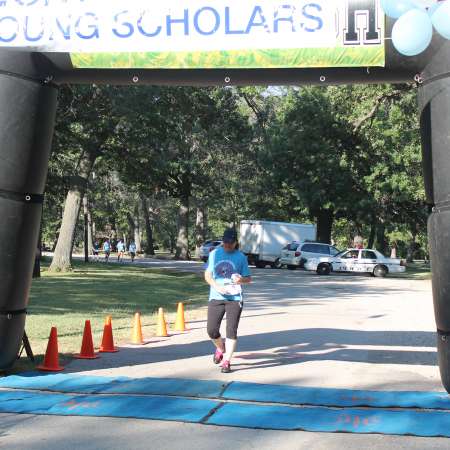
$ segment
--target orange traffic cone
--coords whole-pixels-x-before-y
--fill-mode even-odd
[[[132,341],[131,343],[136,345],[140,345],[144,344],[143,338],[142,335],[142,330],[140,317],[140,313],[136,312],[134,316],[134,322],[132,334]]]
[[[99,357],[99,356],[95,354],[92,336],[90,320],[85,320],[85,325],[82,342],[81,349],[79,354],[75,355],[75,358],[80,359],[95,359]]]
[[[102,341],[99,351],[104,353],[109,352],[118,352],[119,350],[114,346],[114,342],[112,328],[112,321],[111,316],[107,316],[106,321],[104,326],[104,330],[103,334]]]
[[[59,366],[58,344],[57,341],[57,328],[52,326],[51,330],[45,356],[43,365],[37,366],[37,369],[43,371],[55,372],[64,370],[64,367]]]
[[[182,302],[179,302],[178,304],[176,321],[175,326],[175,330],[178,331],[186,331],[185,321],[184,316],[184,306]]]
[[[167,337],[168,335],[167,331],[167,327],[164,315],[164,311],[163,308],[159,308],[158,315],[158,316],[157,337]]]

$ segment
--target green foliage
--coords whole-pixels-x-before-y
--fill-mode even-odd
[[[197,205],[207,206],[209,237],[219,237],[225,227],[250,218],[301,222],[318,221],[323,236],[332,237],[340,247],[349,246],[357,233],[387,253],[387,245],[395,243],[401,256],[419,245],[426,254],[426,213],[421,165],[420,139],[414,86],[359,86],[283,88],[261,87],[244,88],[142,87],[72,87],[61,90],[60,108],[48,181],[43,223],[43,239],[49,244],[55,240],[61,219],[63,202],[80,154],[88,147],[97,146],[99,154],[88,192],[97,237],[130,234],[130,218],[140,207],[142,196],[148,200],[151,224],[156,242],[166,248],[173,248],[177,234],[179,205],[188,201],[190,205],[190,224],[195,223],[195,209]],[[76,241],[81,243],[81,222]],[[194,241],[192,226],[189,240]]]

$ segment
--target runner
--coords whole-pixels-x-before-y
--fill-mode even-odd
[[[103,244],[103,250],[105,254],[105,262],[108,262],[111,250],[111,246],[109,241],[107,238],[106,240]]]
[[[117,244],[117,258],[118,262],[122,262],[125,250],[125,245],[121,238]]]
[[[98,241],[95,241],[93,245],[92,251],[93,253],[93,260],[97,262],[99,261],[99,245]]]
[[[213,360],[216,365],[222,362],[221,369],[222,374],[231,372],[231,359],[237,345],[237,330],[243,306],[242,290],[241,285],[252,282],[246,256],[236,248],[237,242],[237,232],[233,229],[226,229],[223,236],[223,246],[217,248],[209,254],[208,264],[205,274],[205,280],[210,286],[208,313],[207,331],[216,348]],[[220,326],[226,312],[226,341],[224,342],[220,334]]]
[[[136,244],[132,241],[129,246],[129,248],[128,250],[131,258],[131,262],[135,262],[134,261],[136,254],[137,249],[136,248]]]

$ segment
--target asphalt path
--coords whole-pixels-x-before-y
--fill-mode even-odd
[[[221,374],[211,361],[212,347],[207,338],[204,319],[191,322],[189,333],[174,334],[169,339],[154,338],[144,347],[122,347],[120,353],[105,355],[94,361],[74,361],[66,370],[86,375],[125,375],[131,377],[160,377],[247,381],[273,384],[395,391],[406,390],[442,391],[436,360],[435,331],[430,282],[395,278],[377,279],[364,275],[335,275],[324,277],[301,271],[268,269],[252,269],[254,282],[245,290],[245,306],[241,322],[238,349],[231,374]],[[298,449],[305,448],[320,449],[445,449],[450,448],[450,440],[443,438],[422,438],[407,436],[363,435],[336,433],[287,432],[256,430],[147,420],[74,417],[56,417],[0,414],[0,447],[11,449],[77,448],[92,449],[146,448],[165,449],[195,448],[200,449],[246,449],[257,448]],[[201,263],[148,259],[138,262],[144,266],[202,273],[205,266]]]

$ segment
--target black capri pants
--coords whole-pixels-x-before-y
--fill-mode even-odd
[[[220,325],[226,312],[226,337],[229,339],[237,339],[237,331],[243,306],[242,301],[226,300],[209,300],[208,305],[207,330],[208,334],[211,339],[216,339],[220,338]]]

